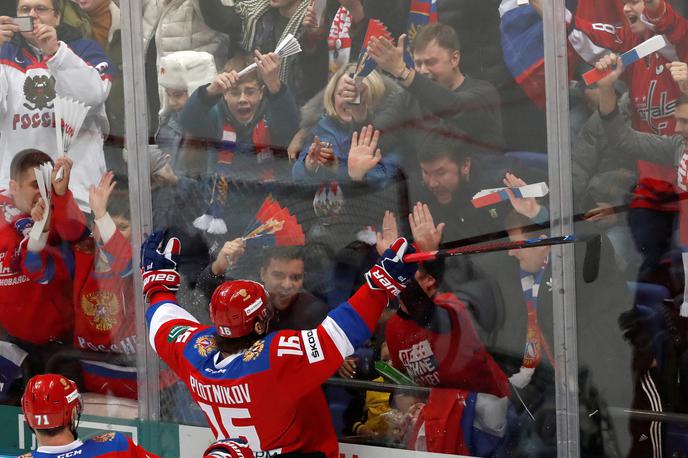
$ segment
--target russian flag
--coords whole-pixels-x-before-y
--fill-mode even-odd
[[[518,6],[517,0],[503,0],[499,8],[501,23],[500,27],[503,52],[505,64],[517,83],[521,86],[530,99],[540,108],[545,108],[544,44],[543,21],[537,12],[529,5]]]
[[[438,21],[438,15],[437,0],[411,0],[408,23],[408,30],[409,38],[412,39],[419,28],[425,25],[435,23]]]
[[[543,22],[541,18],[530,5],[518,5],[517,0],[502,0],[499,9],[501,21],[500,29],[504,59],[507,67],[514,78],[531,100],[542,110],[545,106],[544,42]],[[615,24],[624,22],[622,10],[624,4],[619,0],[578,0],[578,2],[566,0],[569,11],[575,11],[575,16],[595,22],[602,22]],[[567,50],[569,79],[573,76],[574,70],[580,59],[570,45]]]
[[[407,30],[407,47],[404,58],[408,66],[413,67],[413,60],[408,48],[410,44],[414,39],[416,35],[423,26],[438,22],[438,9],[436,0],[411,0]]]

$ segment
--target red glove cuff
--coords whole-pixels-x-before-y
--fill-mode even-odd
[[[144,272],[142,273],[143,285],[143,293],[148,301],[153,293],[160,292],[175,292],[179,289],[180,281],[181,281],[179,273],[174,270],[168,269],[170,270],[156,270]]]
[[[373,289],[385,291],[390,297],[397,297],[405,287],[396,281],[379,265],[374,265],[366,274],[366,279],[369,285]]]

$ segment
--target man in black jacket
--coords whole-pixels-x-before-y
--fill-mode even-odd
[[[330,309],[326,304],[303,288],[305,269],[305,257],[302,247],[297,246],[271,247],[265,255],[260,271],[260,280],[268,291],[275,316],[275,321],[271,324],[272,330],[291,329],[313,329],[323,321]],[[198,278],[197,289],[209,299],[217,286],[227,279],[225,272],[243,256],[247,243],[240,237],[224,244],[213,263],[204,270]]]
[[[420,140],[431,131],[438,131],[447,138],[463,140],[472,145],[476,151],[502,151],[503,145],[500,98],[495,88],[488,82],[468,77],[460,69],[461,54],[459,41],[455,30],[445,24],[435,23],[422,28],[414,38],[410,48],[414,61],[414,68],[408,68],[404,60],[404,49],[407,37],[402,34],[396,46],[386,38],[372,39],[368,51],[380,68],[398,80],[400,85],[406,89],[400,102],[400,109],[391,111],[389,117],[378,127],[392,131],[401,130],[399,134],[409,139],[404,144],[420,147]]]

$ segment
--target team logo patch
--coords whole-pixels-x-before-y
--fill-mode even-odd
[[[120,305],[116,297],[112,292],[106,291],[97,291],[81,296],[81,304],[83,312],[90,317],[91,324],[99,331],[110,331],[118,320]]]
[[[194,343],[194,347],[198,352],[200,356],[205,357],[212,352],[217,351],[217,345],[214,336],[199,336]]]
[[[101,62],[94,67],[101,75],[105,74],[109,67],[109,64],[106,62]]]
[[[259,340],[252,345],[249,349],[244,351],[243,356],[243,362],[247,362],[251,361],[255,359],[260,355],[264,348],[264,340]]]
[[[172,327],[168,335],[167,339],[168,343],[173,341],[183,333],[190,328],[187,326],[177,325]]]
[[[101,443],[104,442],[110,442],[114,440],[115,438],[115,433],[113,432],[103,434],[99,435],[92,438],[93,441]]]
[[[52,102],[56,96],[55,87],[55,77],[44,75],[38,75],[33,77],[27,77],[24,83],[23,88],[24,95],[27,102],[22,105],[30,110],[40,110],[46,108],[50,109],[55,107]]]

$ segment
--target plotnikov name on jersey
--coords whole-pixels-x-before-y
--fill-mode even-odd
[[[189,376],[190,389],[205,401],[221,404],[245,404],[251,402],[251,398],[248,384],[244,383],[233,386],[225,386],[213,384],[206,384],[200,383],[194,376]]]

